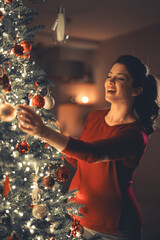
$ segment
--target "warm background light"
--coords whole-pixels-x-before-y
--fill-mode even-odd
[[[82,103],[88,103],[89,102],[89,98],[87,96],[83,96],[81,100],[82,100]]]
[[[61,83],[59,90],[61,98],[61,102],[64,103],[66,103],[73,102],[69,100],[72,100],[74,97],[75,103],[80,104],[87,104],[92,105],[97,103],[96,85],[97,84],[89,83],[74,83],[66,84],[68,83],[63,83],[62,85]]]

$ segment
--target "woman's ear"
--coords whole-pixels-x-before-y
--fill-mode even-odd
[[[138,96],[143,92],[143,88],[141,87],[136,87],[138,88],[134,88],[132,94],[132,96]]]

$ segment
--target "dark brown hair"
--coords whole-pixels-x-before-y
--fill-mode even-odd
[[[134,80],[133,85],[133,87],[142,87],[143,91],[139,96],[135,97],[133,107],[138,115],[140,120],[144,127],[146,131],[147,135],[149,135],[154,131],[153,124],[158,115],[159,107],[156,101],[158,96],[157,83],[155,77],[149,74],[149,71],[146,65],[138,58],[134,56],[130,55],[122,55],[114,62],[116,63],[120,63],[125,65],[128,71]]]

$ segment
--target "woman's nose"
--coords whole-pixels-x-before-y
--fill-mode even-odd
[[[112,77],[110,78],[109,79],[110,84],[111,83],[115,83],[115,79],[116,78]]]

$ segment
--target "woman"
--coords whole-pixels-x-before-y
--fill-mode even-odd
[[[138,165],[145,151],[147,142],[147,136],[153,132],[153,125],[154,121],[158,115],[158,106],[156,102],[157,96],[157,87],[155,78],[149,74],[147,68],[138,58],[129,55],[125,55],[119,57],[113,65],[109,73],[105,82],[105,100],[111,103],[110,109],[106,110],[100,110],[92,112],[87,119],[80,139],[76,139],[69,137],[50,129],[49,127],[45,126],[40,116],[35,113],[29,106],[19,106],[19,113],[20,126],[23,131],[32,135],[36,135],[47,141],[52,146],[62,151],[67,157],[67,161],[78,168],[70,186],[70,190],[75,189],[79,189],[74,199],[76,202],[84,204],[84,207],[79,210],[85,216],[79,220],[85,229],[84,236],[87,239],[99,233],[103,240],[115,239],[116,240],[141,240],[141,215],[133,194],[132,187],[132,179],[135,169]]]

